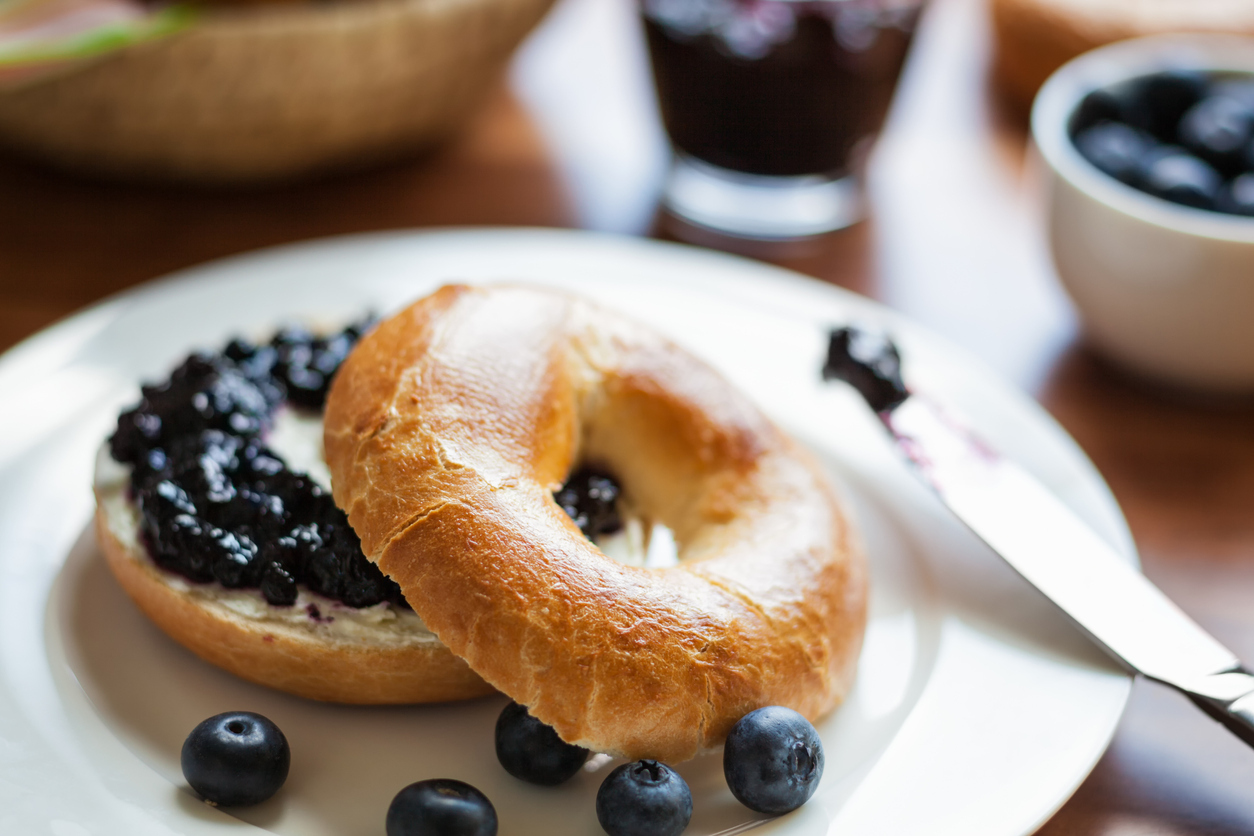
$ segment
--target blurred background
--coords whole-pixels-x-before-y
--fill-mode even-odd
[[[770,261],[877,299],[969,350],[1043,405],[1074,436],[1109,482],[1136,536],[1147,574],[1206,628],[1245,659],[1254,659],[1254,412],[1245,385],[1201,392],[1152,381],[1093,350],[1050,256],[1050,169],[1029,142],[1029,110],[1035,90],[1056,66],[1087,49],[1131,35],[1184,29],[1254,32],[1254,1],[1149,3],[1024,0],[933,0],[923,7],[879,141],[850,149],[835,175],[856,177],[857,208],[824,233],[736,237],[674,212],[673,156],[653,79],[641,8],[630,0],[452,2],[411,14],[386,6],[392,0],[294,0],[262,7],[202,8],[153,24],[148,11],[109,11],[128,34],[104,45],[77,43],[46,60],[0,48],[0,176],[0,349],[105,296],[189,265],[257,248],[335,234],[470,224],[563,227],[684,241]],[[1254,754],[1174,694],[1139,683],[1115,743],[1091,777],[1042,834],[1254,834]],[[378,112],[355,110],[363,88],[385,76]],[[221,81],[209,95],[189,66],[215,68]],[[9,36],[46,25],[9,14]],[[274,82],[268,74],[276,62],[307,80]],[[320,9],[318,22],[292,20],[292,8]],[[333,118],[314,132],[301,109]],[[249,131],[221,134],[224,123],[251,120]],[[301,62],[320,67],[335,56],[325,81]],[[187,62],[175,54],[185,40],[197,51]],[[1254,241],[1248,226],[1221,238]],[[318,43],[316,60],[291,43]],[[150,109],[131,114],[136,97]]]

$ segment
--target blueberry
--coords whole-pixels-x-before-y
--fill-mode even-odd
[[[253,538],[255,542],[263,541],[280,536],[285,532],[287,517],[283,500],[281,496],[260,491],[249,485],[245,484],[238,487],[234,500],[224,508],[221,524],[234,530],[241,530],[245,528],[262,536]]]
[[[281,458],[269,449],[254,443],[250,443],[249,447],[245,448],[243,456],[243,474],[245,478],[252,477],[263,479],[274,476],[284,471],[286,466]]]
[[[799,807],[813,795],[822,777],[824,761],[822,745],[816,730],[802,715],[788,708],[773,705],[750,712],[738,721],[727,738],[723,761],[725,778],[734,796],[744,805],[758,812],[782,815]]]
[[[263,429],[273,406],[271,393],[243,375],[230,361],[194,354],[178,369],[167,383],[159,387],[145,387],[143,391],[150,410],[162,417],[162,437],[167,440],[175,436],[193,434],[204,429],[226,430],[241,435],[258,433]]]
[[[273,473],[264,472],[271,464],[264,461],[262,456],[256,457],[257,464],[251,464],[242,469],[253,479],[253,488],[261,492],[281,496],[287,513],[293,522],[309,523],[314,521],[317,501],[323,491],[306,476],[292,472],[283,466]]]
[[[268,603],[274,606],[292,606],[296,602],[298,595],[297,581],[293,573],[281,563],[276,561],[271,561],[263,569],[260,580],[260,591]]]
[[[143,532],[149,542],[155,561],[162,567],[183,575],[194,582],[208,582],[213,580],[212,567],[218,553],[216,538],[221,532],[201,519],[189,514],[178,514],[151,527],[144,516]]]
[[[1221,78],[1210,85],[1207,95],[1229,98],[1249,108],[1254,109],[1254,80],[1247,76],[1236,78]]]
[[[286,328],[272,339],[272,346],[278,353],[272,372],[284,386],[288,400],[295,405],[312,410],[320,409],[324,404],[331,376],[351,347],[353,339],[345,331],[327,340],[317,339],[308,331],[298,328]]]
[[[150,407],[146,403],[122,414],[119,418],[116,431],[109,440],[111,456],[117,461],[124,463],[135,464],[156,444],[160,443],[162,424],[162,418],[151,411]]]
[[[258,548],[252,540],[242,533],[218,530],[214,539],[218,547],[211,568],[214,578],[226,588],[231,589],[256,586],[260,576],[261,566],[257,560]]]
[[[1254,216],[1254,173],[1245,173],[1235,178],[1226,188],[1221,196],[1219,207],[1222,211],[1232,214]]]
[[[1102,122],[1121,121],[1121,101],[1111,92],[1104,89],[1098,89],[1087,94],[1077,107],[1070,123],[1070,129],[1073,135]]]
[[[1123,104],[1124,121],[1139,129],[1146,131],[1165,141],[1174,141],[1178,124],[1183,114],[1204,96],[1207,90],[1207,75],[1201,72],[1190,70],[1169,70],[1134,80],[1124,91]]]
[[[135,468],[133,472],[133,482],[140,483],[148,481],[150,477],[164,478],[170,464],[168,455],[162,448],[156,447],[148,450],[135,464]]]
[[[303,365],[289,365],[282,380],[285,384],[289,401],[300,407],[312,410],[320,409],[324,404],[328,387],[327,377],[320,372]]]
[[[278,331],[271,340],[271,344],[281,350],[294,347],[309,346],[314,340],[313,333],[301,325],[286,325]]]
[[[1179,126],[1179,139],[1187,148],[1219,169],[1230,173],[1240,169],[1244,152],[1254,134],[1254,110],[1234,99],[1222,96],[1213,96],[1203,100],[1189,110],[1182,119]]]
[[[285,395],[278,383],[271,375],[278,361],[279,353],[273,346],[265,345],[257,347],[247,356],[236,360],[237,366],[243,375],[253,381],[270,393],[272,398],[277,404]]]
[[[353,346],[353,340],[345,332],[326,339],[317,341],[314,345],[314,351],[310,361],[310,367],[325,375],[328,379],[333,376]]]
[[[1155,144],[1154,140],[1144,133],[1124,124],[1116,122],[1105,122],[1082,131],[1076,135],[1074,142],[1081,155],[1098,169],[1129,185],[1136,185],[1141,175],[1144,157]]]
[[[1143,175],[1143,187],[1150,193],[1176,203],[1204,209],[1213,209],[1223,183],[1220,174],[1205,162],[1179,148],[1167,146],[1159,149],[1149,155]]]
[[[692,815],[692,797],[687,783],[667,765],[651,760],[641,760],[634,763],[622,765],[611,772],[599,788],[596,800],[596,813],[602,828],[611,836],[677,836],[687,827]]]
[[[497,814],[492,804],[482,792],[464,782],[448,779],[432,779],[411,784],[400,791],[390,804],[386,819],[386,836],[495,836],[498,828]]]
[[[394,584],[377,566],[364,557],[357,537],[347,525],[336,526],[332,547],[341,574],[340,587],[340,599],[350,607],[359,608],[374,606],[390,598]]]
[[[206,801],[219,806],[242,806],[260,803],[271,797],[281,788],[287,777],[290,765],[290,750],[288,742],[279,728],[264,716],[250,712],[228,712],[209,718],[195,727],[182,746],[181,767],[188,782]]]
[[[280,545],[300,556],[304,570],[302,579],[311,590],[332,599],[339,599],[344,587],[344,577],[341,560],[329,542],[329,533],[316,524],[296,526],[288,536],[280,539]]]
[[[507,772],[518,779],[543,786],[553,786],[564,782],[578,772],[590,754],[589,750],[564,742],[551,727],[532,717],[524,706],[512,702],[502,711],[495,728],[495,746],[498,760]]]
[[[196,515],[197,510],[187,494],[178,484],[166,479],[156,483],[151,492],[145,496],[145,511],[149,511],[162,518],[182,514]]]
[[[177,439],[170,448],[174,478],[188,493],[193,502],[213,521],[218,521],[217,514],[236,497],[237,490],[232,478],[239,465],[237,452],[241,443],[238,437],[215,430],[207,430],[198,435]]]
[[[238,337],[231,340],[223,351],[224,356],[238,363],[253,356],[257,350],[257,346],[246,340]]]

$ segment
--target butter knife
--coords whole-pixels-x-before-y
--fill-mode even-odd
[[[822,378],[849,382],[875,412],[915,474],[931,488],[956,517],[1075,622],[1086,635],[1129,671],[1175,688],[1248,744],[1254,747],[1254,677],[1234,654],[1202,629],[1027,471],[998,453],[926,394],[913,392],[902,381],[900,353],[883,334],[846,326],[832,331]]]

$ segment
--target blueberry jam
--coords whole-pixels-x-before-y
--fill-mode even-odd
[[[334,373],[372,321],[366,319],[327,337],[296,328],[283,329],[267,344],[255,345],[236,338],[219,354],[196,353],[186,359],[163,384],[142,387],[140,404],[121,415],[109,445],[114,460],[132,466],[130,493],[140,512],[141,535],[156,564],[198,583],[216,582],[229,589],[254,588],[274,606],[292,606],[301,587],[358,609],[386,602],[408,609],[399,587],[362,555],[359,539],[329,493],[305,474],[294,472],[261,439],[281,406],[321,411]],[[589,538],[619,530],[618,485],[610,476],[595,470],[581,468],[554,497]],[[311,605],[310,617],[317,621],[329,620]]]
[[[828,354],[821,372],[823,380],[841,379],[853,386],[873,410],[880,412],[894,409],[909,397],[909,391],[902,380],[900,355],[895,344],[885,334],[856,327],[840,327],[829,332]]]
[[[618,507],[618,502],[621,491],[616,481],[604,472],[584,467],[571,475],[565,485],[554,494],[555,500],[590,540],[598,536],[617,532],[623,527]]]
[[[1137,78],[1090,93],[1078,106],[1068,127],[1077,150],[1096,168],[1137,189],[1175,203],[1228,214],[1254,215],[1250,183],[1254,181],[1254,75],[1232,73],[1173,70]]]
[[[919,17],[920,0],[640,0],[662,116],[668,134],[679,151],[719,167],[760,176],[843,175],[856,167],[869,139],[883,123]]]
[[[261,346],[234,339],[221,354],[193,354],[163,384],[143,387],[141,403],[121,416],[109,446],[113,459],[132,466],[130,492],[140,511],[142,536],[156,564],[196,582],[217,582],[229,589],[256,588],[271,605],[290,606],[297,601],[298,585],[357,609],[385,602],[408,608],[398,586],[363,556],[358,538],[328,493],[307,476],[293,471],[260,439],[280,405],[320,411],[334,372],[371,322],[365,321],[320,338],[300,329],[287,328]]]

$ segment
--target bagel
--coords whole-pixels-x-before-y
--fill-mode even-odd
[[[720,744],[739,717],[763,705],[785,705],[815,720],[839,704],[851,687],[866,621],[867,581],[864,559],[828,480],[814,459],[712,370],[656,333],[576,297],[538,288],[448,286],[415,304],[373,330],[349,355],[331,387],[325,414],[325,446],[336,503],[346,510],[366,555],[399,584],[407,600],[444,643],[490,684],[522,704],[568,742],[622,757],[681,761]],[[625,498],[645,517],[672,529],[680,562],[671,568],[638,568],[608,559],[554,502],[553,491],[577,465],[595,466],[617,476]]]
[[[388,704],[450,701],[488,694],[493,690],[440,642],[414,612],[385,603],[358,609],[301,587],[292,606],[272,606],[257,588],[228,589],[216,582],[198,583],[159,565],[152,557],[142,532],[140,510],[131,494],[131,466],[114,461],[106,444],[98,454],[94,477],[96,537],[114,577],[140,610],[169,636],[205,660],[247,680],[310,699],[353,704]],[[274,418],[274,427],[265,440],[287,461],[317,477],[321,455],[321,420],[283,407]]]

